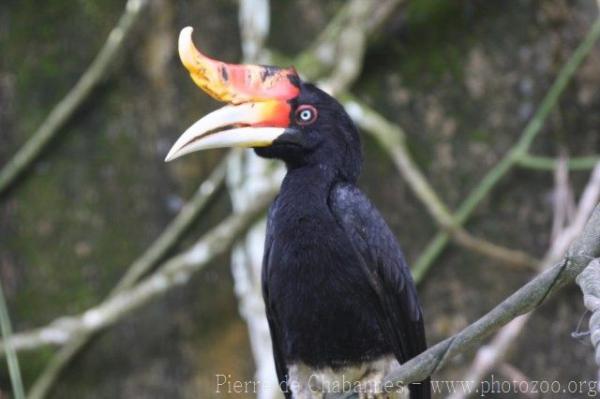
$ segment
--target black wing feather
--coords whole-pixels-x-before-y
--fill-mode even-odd
[[[279,384],[280,387],[284,393],[286,399],[291,399],[291,391],[287,388],[288,370],[280,347],[281,341],[280,341],[278,323],[274,308],[270,300],[267,284],[269,270],[268,266],[270,253],[273,241],[273,233],[271,220],[273,220],[275,205],[277,202],[277,197],[270,208],[268,213],[264,253],[263,257],[262,274],[262,288],[266,311],[271,337],[275,366]]]
[[[341,182],[333,187],[330,196],[330,209],[343,228],[362,261],[372,285],[378,295],[383,312],[382,329],[391,345],[399,362],[403,363],[417,355],[426,349],[426,341],[422,313],[415,286],[406,261],[395,237],[378,211],[360,190],[353,185]],[[420,384],[410,384],[411,399],[430,398],[430,385],[428,380]]]

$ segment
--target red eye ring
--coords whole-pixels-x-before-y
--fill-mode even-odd
[[[308,125],[314,123],[318,116],[318,110],[313,106],[308,104],[304,104],[297,107],[295,112],[295,116],[296,122],[300,125]]]

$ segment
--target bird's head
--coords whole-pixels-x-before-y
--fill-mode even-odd
[[[359,174],[361,162],[361,150],[358,132],[350,118],[339,102],[312,84],[303,82],[293,68],[281,68],[268,66],[227,64],[207,57],[197,50],[192,41],[192,28],[188,27],[181,31],[179,39],[179,54],[182,62],[197,85],[214,98],[229,104],[199,119],[180,136],[167,155],[166,162],[186,154],[205,149],[225,147],[241,147],[254,148],[258,156],[281,159],[291,168],[309,165],[322,165],[334,168],[348,180],[355,180]]]

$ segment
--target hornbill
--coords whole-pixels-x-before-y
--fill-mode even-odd
[[[340,103],[314,85],[301,80],[294,68],[228,64],[209,58],[198,51],[192,41],[192,27],[182,29],[179,39],[179,56],[194,82],[213,98],[230,104],[201,118],[182,134],[168,153],[166,161],[202,149],[232,146],[253,148],[258,156],[282,160],[288,168],[278,195],[269,209],[262,275],[263,293],[271,335],[278,379],[287,399],[322,398],[331,392],[354,390],[362,397],[405,397],[407,392],[401,387],[381,386],[383,376],[393,368],[422,352],[426,347],[422,312],[410,272],[397,241],[382,217],[356,184],[361,169],[362,155],[358,131]],[[430,397],[430,383],[424,382],[409,385],[410,399]]]

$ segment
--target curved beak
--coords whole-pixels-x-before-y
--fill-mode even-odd
[[[178,139],[172,147],[164,160],[167,162],[189,153],[205,149],[228,147],[263,147],[271,145],[276,138],[283,134],[289,123],[288,118],[290,107],[288,103],[274,100],[234,105],[228,105],[205,116],[188,128]]]
[[[164,160],[170,161],[188,153],[204,149],[224,147],[262,147],[271,145],[275,139],[281,135],[289,125],[290,115],[292,107],[288,101],[299,95],[299,78],[294,68],[281,68],[257,65],[247,65],[229,64],[209,58],[200,52],[193,44],[191,26],[182,30],[179,37],[179,51],[180,59],[195,83],[208,94],[216,99],[230,104],[203,117],[186,130],[175,143]]]

